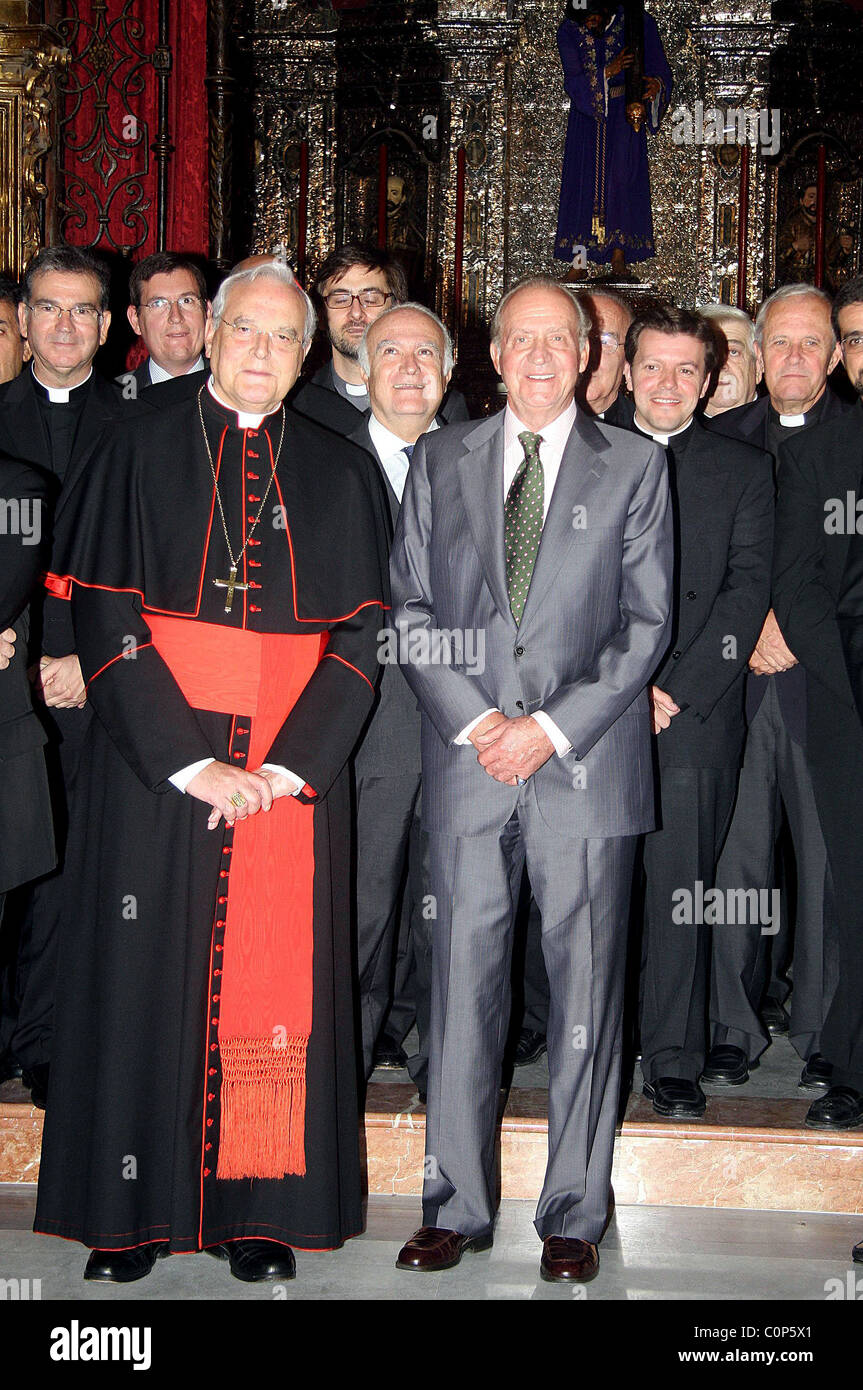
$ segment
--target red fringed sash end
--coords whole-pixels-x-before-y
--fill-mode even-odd
[[[222,1068],[221,1119],[217,1173],[217,1179],[282,1178],[288,1175],[304,1176],[306,1171],[305,1150],[306,1057],[307,1039],[302,1037],[277,1038],[273,1039],[225,1039],[220,1042]]]

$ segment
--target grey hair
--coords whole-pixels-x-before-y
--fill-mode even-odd
[[[587,341],[592,326],[590,318],[583,305],[566,283],[549,275],[539,274],[525,277],[510,288],[502,297],[495,311],[491,325],[491,342],[499,348],[503,314],[509,302],[519,291],[529,288],[546,288],[560,291],[571,303],[575,309],[579,325],[578,336],[578,345],[581,350]]]
[[[698,308],[698,312],[704,317],[720,326],[723,321],[733,321],[745,330],[747,347],[750,353],[754,353],[756,338],[756,330],[754,322],[748,314],[743,310],[731,305],[714,302]]]
[[[382,322],[388,316],[406,309],[421,313],[431,320],[443,335],[443,349],[442,372],[446,378],[453,369],[453,346],[451,336],[445,325],[437,315],[426,306],[414,301],[406,301],[391,306],[385,310],[367,326],[357,350],[357,360],[363,372],[368,376],[370,372],[370,361],[367,342],[368,335],[371,329]]]
[[[830,312],[832,305],[832,299],[826,292],[811,285],[800,282],[782,286],[771,294],[760,306],[755,323],[755,333],[756,341],[760,347],[762,343],[766,319],[770,309],[774,304],[779,303],[791,298],[802,296],[813,296],[822,301]],[[837,338],[831,322],[831,332],[835,344]]]
[[[228,295],[234,286],[243,283],[251,283],[260,278],[274,279],[286,287],[294,288],[303,299],[305,307],[305,315],[303,335],[303,344],[310,342],[315,332],[317,318],[313,303],[310,298],[302,288],[289,265],[283,260],[275,260],[229,274],[221,284],[214,298],[212,308],[212,317],[214,322],[219,322],[223,315]]]

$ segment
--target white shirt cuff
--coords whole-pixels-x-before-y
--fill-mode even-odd
[[[496,707],[490,707],[484,711],[467,725],[458,735],[453,741],[454,745],[459,746],[466,745],[469,741],[469,736],[478,725],[490,714],[499,712]]]
[[[270,763],[263,763],[261,767],[274,772],[285,776],[296,783],[296,787],[290,794],[293,796],[297,796],[305,784],[303,780],[283,766]]]
[[[557,725],[545,712],[540,710],[533,713],[532,716],[554,745],[555,751],[558,756],[563,756],[572,750],[572,745]]]
[[[185,793],[188,783],[203,769],[217,760],[213,757],[208,757],[187,766],[172,775],[168,779],[181,793]]]

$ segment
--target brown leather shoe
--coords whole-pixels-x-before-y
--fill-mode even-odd
[[[444,1270],[457,1265],[465,1251],[480,1252],[491,1248],[493,1241],[492,1233],[470,1236],[448,1229],[425,1226],[417,1230],[400,1251],[395,1265],[398,1269],[428,1272]]]
[[[599,1271],[599,1259],[597,1246],[580,1239],[551,1236],[544,1240],[540,1269],[541,1277],[547,1281],[576,1281],[585,1283],[593,1279]]]

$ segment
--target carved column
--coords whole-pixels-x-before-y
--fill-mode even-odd
[[[230,39],[233,7],[230,0],[208,0],[207,15],[207,72],[205,82],[208,94],[209,138],[209,256],[220,269],[228,269],[233,261],[232,213],[233,193],[233,133],[236,80],[233,70]]]
[[[0,261],[3,269],[17,277],[44,241],[44,205],[48,190],[45,180],[45,157],[54,143],[55,81],[58,71],[68,63],[68,52],[51,43],[47,27],[30,21],[33,7],[24,0],[0,0],[0,166],[5,171],[0,191]]]
[[[718,21],[712,7],[703,4],[699,22],[692,26],[692,35],[699,62],[698,94],[706,114],[712,107],[727,115],[730,109],[765,114],[765,131],[772,132],[785,113],[777,112],[771,120],[770,56],[786,42],[791,27],[771,20],[771,0],[757,0],[739,18],[728,12]],[[696,303],[715,301],[736,303],[738,267],[737,257],[741,145],[735,142],[707,144],[701,148],[700,202],[696,251]],[[775,183],[768,151],[754,132],[749,140],[749,208],[746,235],[747,255],[745,305],[752,310],[761,301],[767,276],[769,205]]]

